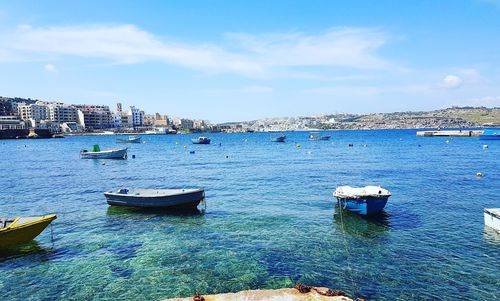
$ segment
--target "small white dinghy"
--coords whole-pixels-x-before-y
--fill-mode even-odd
[[[200,202],[204,199],[205,195],[204,189],[201,188],[197,189],[121,189],[114,191],[104,192],[108,205],[135,207],[153,208],[170,207],[196,208]]]

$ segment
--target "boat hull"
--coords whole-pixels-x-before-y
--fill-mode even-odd
[[[207,139],[209,140],[207,140],[191,139],[192,143],[195,144],[210,144],[211,142],[211,140]]]
[[[338,202],[342,209],[346,209],[352,212],[362,215],[368,216],[377,214],[381,212],[385,207],[388,201],[388,197],[363,197],[365,198],[353,199],[337,198]]]
[[[481,140],[500,140],[500,135],[480,135],[479,138]]]
[[[139,137],[140,138],[126,139],[117,139],[116,142],[123,143],[141,143],[141,138]]]
[[[143,208],[164,208],[168,207],[183,208],[196,208],[205,197],[204,190],[196,190],[196,191],[180,194],[165,196],[139,196],[127,194],[108,193],[104,193],[108,204],[114,206],[138,207]]]
[[[122,149],[118,150],[107,151],[95,152],[80,152],[80,157],[83,159],[127,159],[127,149]]]
[[[271,141],[274,142],[285,142],[286,137],[284,136],[280,136],[282,137],[271,138]]]
[[[0,229],[0,248],[10,248],[30,241],[37,237],[51,222],[57,218],[56,214],[51,214],[53,215],[44,216],[32,221],[24,223],[16,223],[16,220],[11,226],[4,228]]]

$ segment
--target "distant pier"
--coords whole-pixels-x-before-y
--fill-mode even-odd
[[[434,131],[417,131],[416,136],[423,137],[475,137],[480,136],[483,132],[483,130],[438,130]]]

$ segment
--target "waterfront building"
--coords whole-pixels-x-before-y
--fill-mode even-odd
[[[48,108],[46,105],[33,104],[26,105],[28,104],[20,104],[17,106],[18,112],[18,114],[21,119],[26,121],[29,120],[33,120],[36,122],[35,123],[40,121],[49,119],[49,115]]]
[[[19,117],[15,116],[0,116],[0,130],[14,130],[25,129],[25,122],[19,119]]]
[[[180,120],[181,122],[180,127],[183,129],[192,129],[194,128],[194,124],[193,120],[187,119],[182,119]]]
[[[154,115],[149,114],[145,114],[144,117],[144,126],[148,126],[149,127],[154,125],[156,118],[156,116]]]
[[[118,128],[122,127],[122,116],[121,112],[117,112],[112,114],[112,127],[114,128]]]
[[[116,109],[117,113],[122,113],[122,105],[119,101],[116,105]]]
[[[75,107],[79,109],[83,115],[83,124],[86,129],[106,129],[111,128],[113,123],[113,119],[112,114],[108,106],[102,105],[76,105]]]
[[[59,123],[70,122],[78,122],[78,109],[74,106],[65,104],[61,102],[51,102],[37,101],[36,104],[39,105],[43,105],[47,107],[48,111],[48,119],[53,122]]]
[[[140,127],[144,126],[144,111],[142,111],[134,106],[130,106],[130,110],[129,114],[131,117],[131,124],[133,128]]]
[[[170,125],[169,119],[167,115],[161,115],[158,113],[155,114],[155,119],[153,125],[159,127],[169,127]]]

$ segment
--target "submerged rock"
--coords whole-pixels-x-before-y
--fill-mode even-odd
[[[303,293],[299,292],[299,290],[294,288],[287,288],[271,290],[248,290],[235,293],[228,293],[209,295],[204,295],[197,298],[206,301],[235,301],[239,300],[244,301],[260,301],[269,300],[292,301],[300,301],[304,300],[311,301],[353,301],[349,298],[344,296],[328,296],[324,295],[330,290],[328,288],[320,287],[313,287],[309,292]],[[188,297],[184,298],[174,298],[163,300],[166,301],[192,301],[194,297]]]

